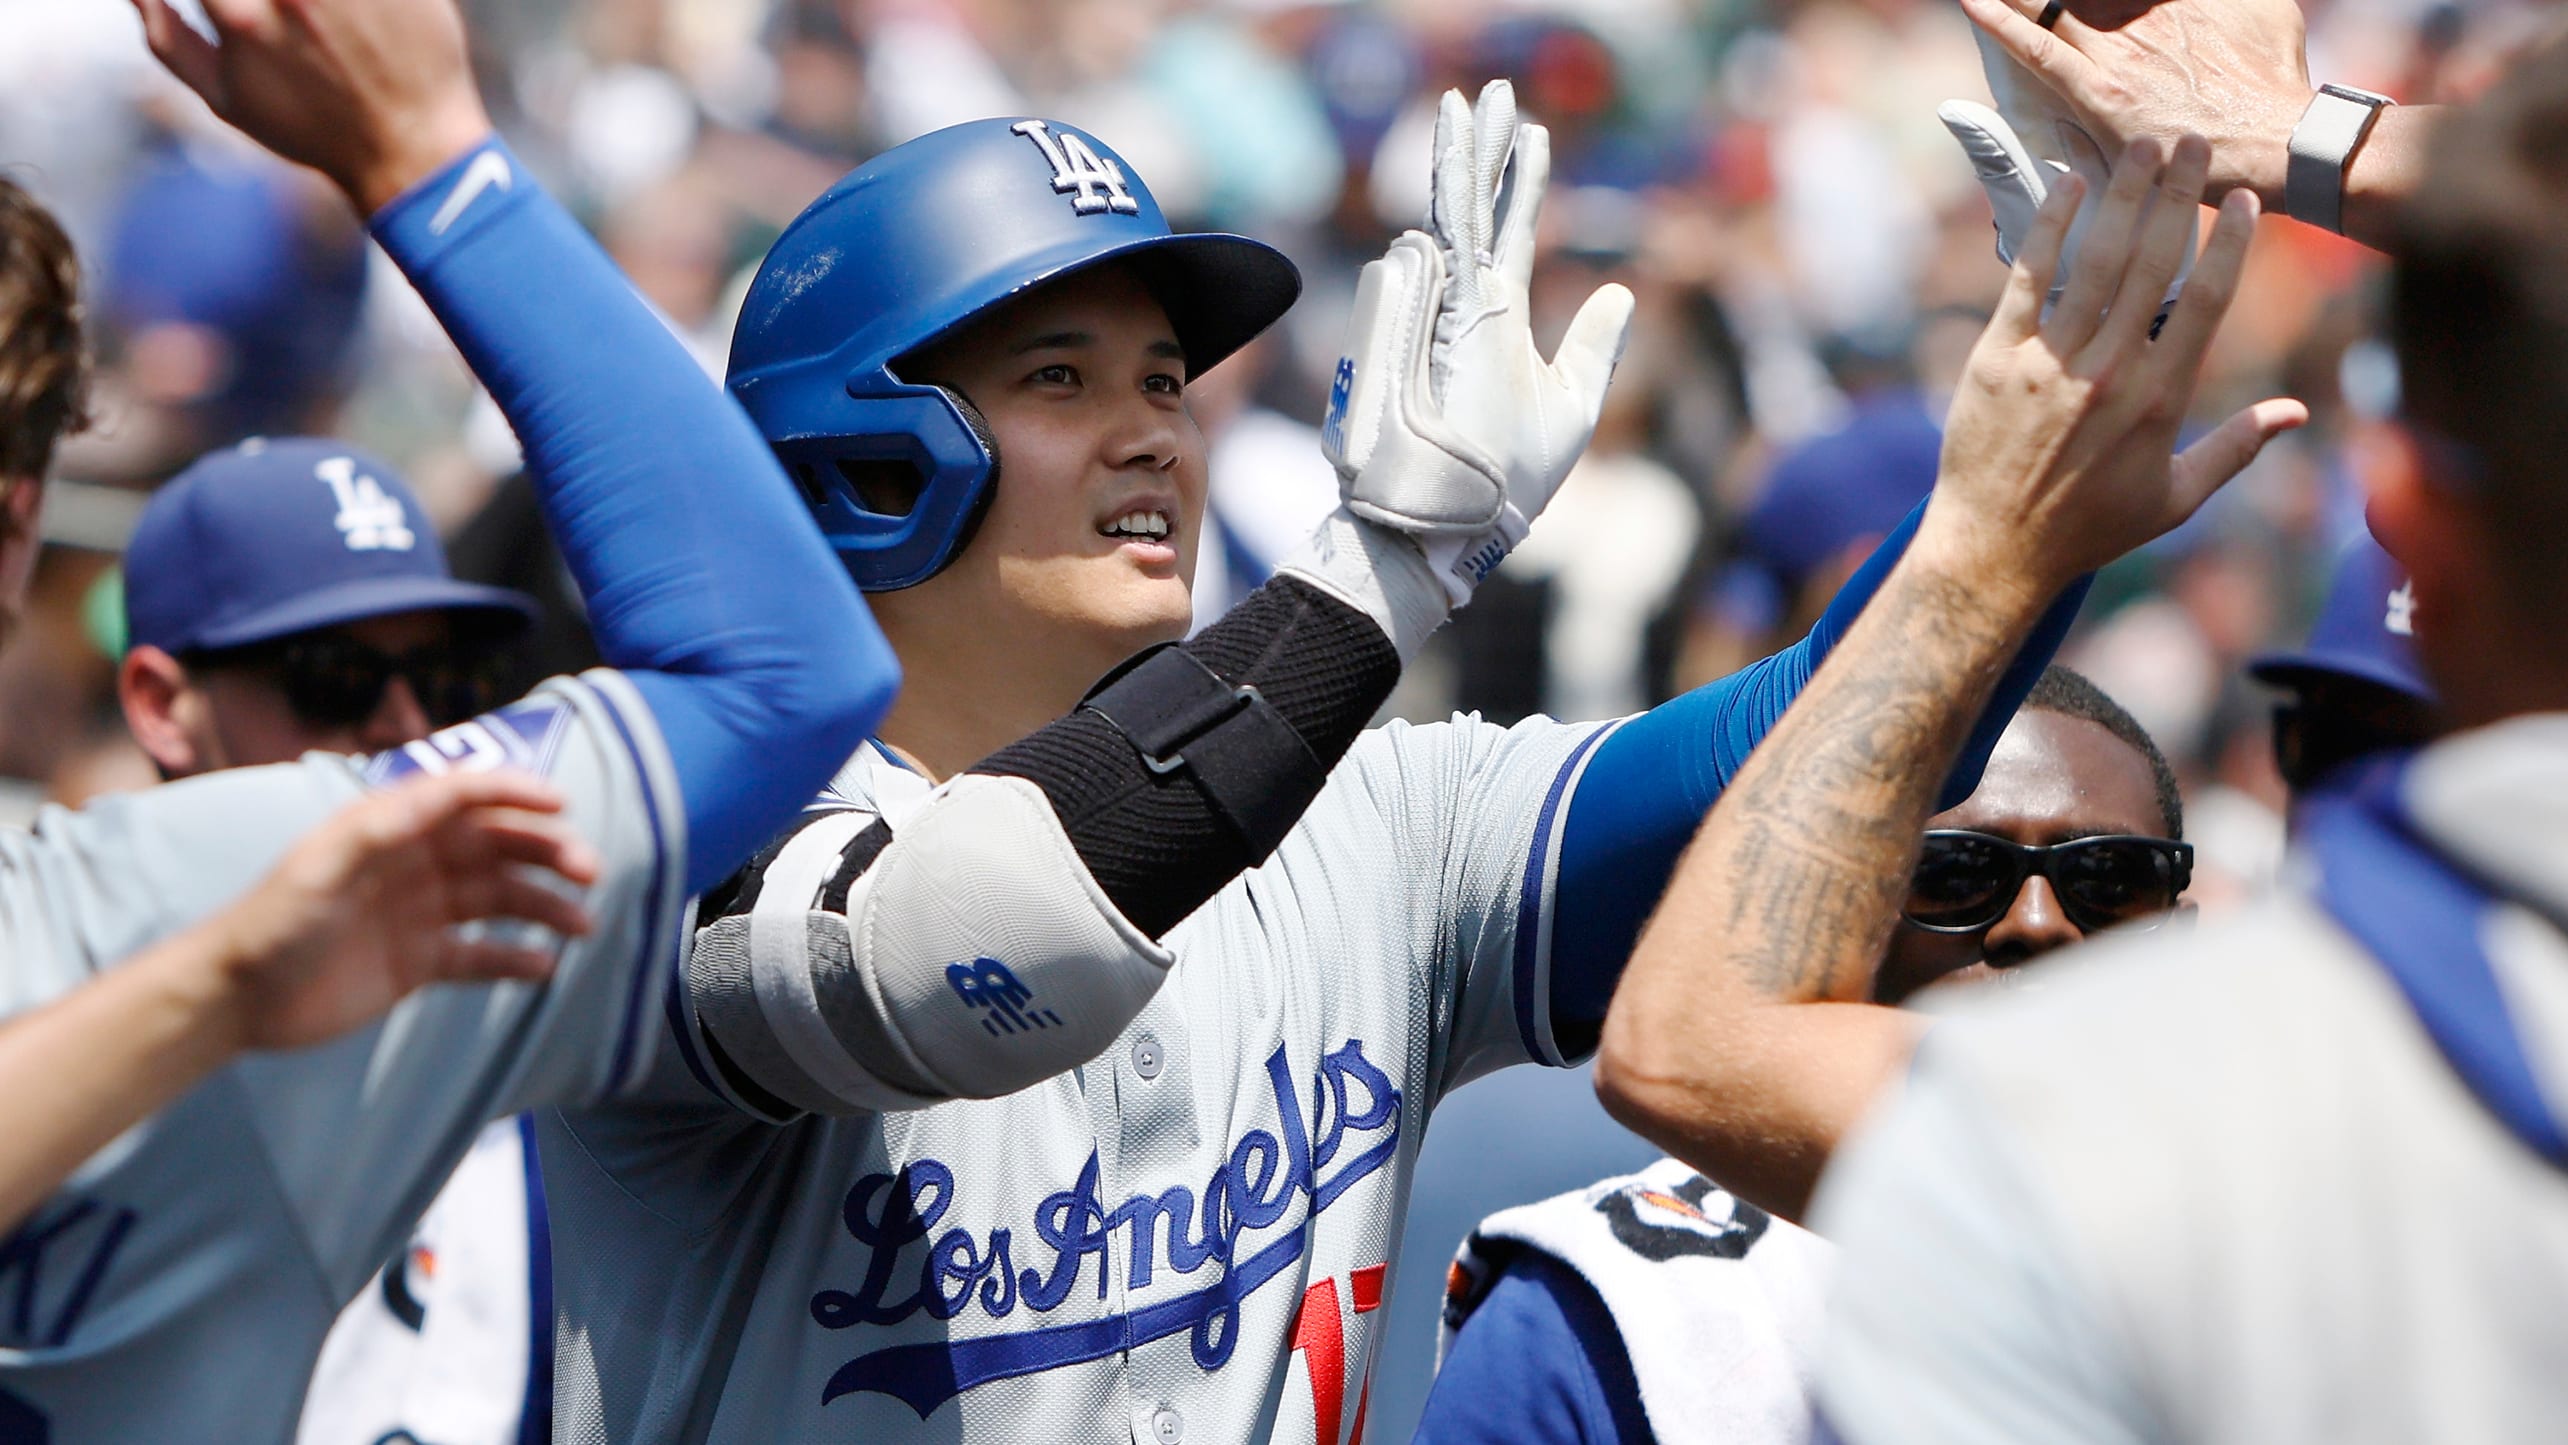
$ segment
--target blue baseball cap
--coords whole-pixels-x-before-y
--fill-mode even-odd
[[[2257,681],[2289,689],[2331,677],[2349,678],[2383,687],[2429,704],[2439,701],[2417,660],[2413,642],[2413,598],[2404,573],[2395,560],[2367,536],[2359,537],[2342,552],[2320,615],[2304,647],[2299,651],[2261,655],[2250,662],[2247,670]]]
[[[459,615],[500,634],[521,631],[537,614],[533,599],[513,591],[463,582],[453,578],[434,530],[407,484],[379,459],[332,439],[298,438],[247,441],[200,459],[161,488],[144,508],[123,560],[128,646],[152,645],[174,653],[235,647],[377,616],[427,610]]]
[[[1787,590],[1797,590],[1815,570],[1859,540],[1878,539],[1893,530],[1932,490],[1940,465],[1943,432],[1913,388],[1886,388],[1858,398],[1851,416],[1837,429],[1802,442],[1776,459],[1762,496],[1743,522],[1744,551],[1770,569]]]

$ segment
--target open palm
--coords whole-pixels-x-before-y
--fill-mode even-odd
[[[2083,188],[2073,175],[2057,184],[2015,266],[1998,312],[1973,352],[1950,412],[1934,506],[1988,556],[2006,559],[2051,592],[2175,527],[2248,464],[2272,437],[2307,420],[2302,404],[2277,398],[2245,408],[2181,454],[2174,449],[2213,335],[2235,294],[2258,210],[2253,193],[2234,191],[2224,203],[2200,262],[2159,335],[2151,336],[2164,294],[2194,246],[2211,147],[2199,136],[2187,136],[2171,150],[2146,139],[2127,146],[2079,248],[2057,305],[2042,313]]]

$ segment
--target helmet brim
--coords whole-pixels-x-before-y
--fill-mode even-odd
[[[1118,262],[1133,267],[1166,313],[1186,356],[1189,379],[1203,375],[1281,319],[1297,300],[1303,286],[1298,268],[1277,248],[1247,236],[1219,232],[1189,232],[1147,237],[1102,250],[1081,250],[1054,266],[1037,266],[1000,293],[969,307],[954,322],[917,344],[908,355],[950,335],[1000,306],[1034,291]]]
[[[1098,261],[1124,260],[1134,265],[1167,313],[1186,356],[1190,378],[1205,373],[1256,338],[1284,316],[1299,297],[1303,284],[1297,267],[1276,248],[1251,238],[1230,233],[1181,233],[1138,243]]]

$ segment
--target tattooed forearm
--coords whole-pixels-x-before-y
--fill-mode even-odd
[[[1893,1010],[1847,1005],[1866,998],[1906,886],[1924,820],[1966,737],[2044,602],[1976,582],[1967,570],[1937,564],[1922,534],[1824,665],[1726,789],[1680,865],[1623,978],[1607,1022],[1597,1075],[1599,1094],[1619,1119],[1756,1203],[1792,1216],[1801,1208],[1830,1146],[1904,1057],[1915,1026]]]
[[[2073,177],[2054,187],[2017,257],[2003,296],[1954,393],[1934,497],[1907,552],[1804,693],[1741,769],[1705,823],[1639,943],[1607,1016],[1596,1072],[1598,1095],[1618,1118],[1758,1203],[1789,1213],[1805,1199],[1830,1148],[1899,1070],[1917,1027],[1896,1011],[1862,1004],[1897,913],[1923,822],[1973,720],[2051,594],[2180,522],[2278,433],[2307,419],[2298,403],[2268,400],[2236,415],[2178,456],[2171,453],[2212,336],[2236,288],[2257,215],[2251,195],[2226,200],[2178,308],[2156,340],[2127,295],[2156,295],[2199,239],[2199,202],[2211,147],[2191,135],[2172,146],[2137,140],[2124,151],[2094,209],[2065,294],[2055,288],[2084,189]]]
[[[2017,609],[1992,603],[1959,580],[1905,567],[1891,576],[1863,619],[1723,795],[1685,870],[1684,884],[1699,884],[1705,905],[1691,947],[1724,954],[1736,975],[1776,999],[1861,998],[1888,937],[1932,800],[2024,631]]]

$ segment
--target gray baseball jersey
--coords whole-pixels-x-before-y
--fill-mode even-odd
[[[558,1266],[557,1442],[1042,1440],[1046,1442],[1345,1441],[1361,1433],[1368,1373],[1413,1166],[1431,1108],[1458,1084],[1512,1062],[1563,1062],[1549,1025],[1546,929],[1565,805],[1605,726],[1456,722],[1389,726],[1360,740],[1281,848],[1170,932],[1171,975],[1115,1045],[1087,1065],[1010,1096],[873,1116],[770,1120],[679,1066],[662,1065],[647,1101],[545,1115],[539,1131]],[[870,747],[843,774],[824,807],[880,814],[896,834],[928,785]],[[785,850],[760,885],[818,899],[837,850],[790,870]],[[1004,990],[987,991],[993,1030],[1045,1027]],[[679,1004],[680,1054],[702,1051]]]
[[[251,1056],[217,1074],[92,1158],[0,1246],[0,1441],[290,1441],[307,1378],[333,1316],[398,1245],[488,1119],[535,1105],[594,1100],[645,1076],[681,906],[684,814],[650,713],[617,674],[555,681],[522,703],[371,760],[313,755],[296,764],[240,770],[45,815],[33,832],[0,833],[0,1015],[35,1008],[230,900],[258,878],[293,840],[369,787],[414,772],[511,765],[546,776],[569,797],[568,821],[603,854],[603,875],[586,900],[597,931],[564,947],[551,982],[423,990],[376,1025],[311,1050]]]

